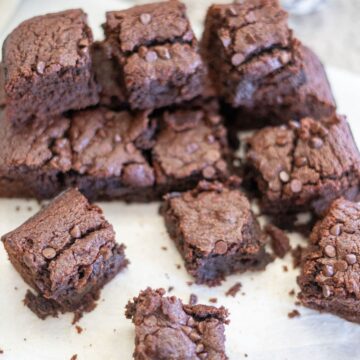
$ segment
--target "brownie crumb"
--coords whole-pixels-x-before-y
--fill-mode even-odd
[[[301,302],[300,301],[296,301],[294,304],[297,306],[300,306],[301,304]]]
[[[33,209],[31,206],[28,206],[27,209],[30,213]]]
[[[230,296],[235,297],[236,295],[240,290],[242,286],[243,285],[239,282],[235,283],[225,294],[226,296]]]
[[[265,232],[270,236],[271,240],[271,246],[273,251],[277,257],[282,258],[286,255],[291,248],[290,245],[289,238],[284,231],[274,225],[268,223],[265,227]]]
[[[20,210],[20,206],[16,206],[15,209],[16,212],[19,212]]]
[[[188,286],[192,286],[193,284],[193,282],[192,281],[188,281],[186,282]]]
[[[295,269],[299,267],[300,266],[303,249],[299,244],[296,248],[291,251],[291,254],[293,258],[293,268]]]
[[[217,303],[218,299],[215,297],[212,298],[211,299],[210,297],[209,302],[213,303]]]
[[[293,288],[289,293],[290,296],[295,296],[295,291]]]
[[[0,350],[0,354],[4,354],[4,352],[1,348]]]
[[[190,294],[189,304],[192,305],[193,305],[197,304],[198,300],[198,299],[197,295],[193,294]]]
[[[291,319],[296,317],[300,317],[300,312],[297,310],[296,309],[292,310],[292,311],[288,313],[288,317]]]
[[[246,354],[245,352],[244,357],[246,357],[247,359],[248,355],[247,352]]]
[[[169,294],[171,291],[173,291],[174,287],[173,286],[169,286],[168,289]]]
[[[285,264],[283,267],[283,271],[286,272],[288,272],[288,268]]]
[[[80,326],[76,325],[75,327],[78,334],[81,334],[83,332],[83,328]]]
[[[78,357],[77,354],[74,354],[71,358],[70,360],[77,360]]]
[[[176,267],[177,269],[181,269],[181,265],[180,264],[176,264]]]
[[[164,251],[167,251],[169,249],[165,246],[163,246],[160,248]]]

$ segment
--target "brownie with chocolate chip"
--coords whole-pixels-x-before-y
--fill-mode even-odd
[[[277,0],[247,0],[233,4],[213,5],[209,8],[205,23],[205,28],[202,44],[202,51],[208,63],[210,75],[219,95],[229,105],[228,114],[229,123],[238,127],[256,128],[266,124],[287,122],[292,119],[299,119],[305,116],[319,117],[324,115],[329,116],[334,112],[335,104],[327,78],[321,63],[314,53],[305,47],[294,37],[287,23],[287,13],[282,10]]]
[[[345,117],[334,115],[319,121],[309,118],[302,119],[300,123],[291,121],[288,125],[264,128],[258,131],[248,140],[247,159],[247,164],[250,176],[256,184],[261,197],[261,205],[264,212],[271,214],[281,214],[312,210],[317,214],[323,213],[331,202],[340,195],[348,199],[354,199],[359,190],[360,156],[348,123]]]
[[[354,322],[360,323],[360,265],[359,239],[360,231],[360,207],[359,203],[348,201],[343,198],[339,198],[332,203],[325,217],[316,224],[310,236],[310,244],[303,254],[301,265],[301,271],[298,281],[301,291],[298,297],[303,305],[322,312],[329,312]]]
[[[36,17],[25,21],[12,31],[3,44],[3,63],[5,71],[5,90],[7,107],[6,108],[7,115],[13,122],[24,122],[34,117],[42,117],[55,116],[69,110],[81,109],[96,104],[98,100],[98,89],[93,77],[92,64],[89,48],[93,40],[92,33],[87,23],[87,16],[80,8]]]
[[[203,109],[166,111],[160,118],[161,130],[157,133],[154,145],[152,149],[152,164],[154,168],[156,183],[159,188],[164,189],[162,193],[175,190],[189,189],[195,186],[200,179],[211,179],[215,180],[224,179],[229,175],[229,165],[230,155],[227,143],[227,135],[226,130],[222,124],[222,120],[218,113],[211,111]]]
[[[202,93],[204,78],[206,71],[198,50],[198,44],[187,17],[185,6],[178,0],[136,6],[126,10],[107,12],[104,26],[106,38],[105,42],[111,47],[112,56],[116,61],[119,69],[118,77],[127,101],[132,109],[152,109],[171,105],[190,100]]]
[[[11,262],[27,284],[33,288],[36,294],[28,290],[24,303],[42,319],[48,316],[55,316],[59,313],[74,312],[77,319],[83,312],[92,310],[95,306],[95,302],[99,297],[101,288],[123,269],[127,266],[128,262],[125,257],[124,246],[116,243],[113,227],[106,221],[101,210],[98,206],[90,204],[81,193],[74,189],[69,189],[54,199],[50,204],[13,231],[3,236],[2,240]]]
[[[186,305],[179,299],[174,296],[166,297],[164,288],[155,290],[148,288],[127,304],[125,314],[127,318],[131,319],[135,326],[135,350],[133,356],[135,360],[166,360],[170,359],[177,360],[192,359],[227,360],[225,349],[225,326],[228,322],[228,311],[223,307],[218,308],[213,306],[201,305]]]
[[[228,275],[237,272],[243,272],[249,270],[263,270],[271,259],[264,249],[266,238],[262,232],[258,222],[251,209],[250,204],[244,193],[237,189],[239,184],[234,177],[228,185],[216,182],[201,181],[194,190],[182,193],[170,193],[165,196],[165,201],[161,209],[169,235],[175,243],[184,260],[187,271],[195,278],[197,283],[203,283],[211,286],[219,284]]]

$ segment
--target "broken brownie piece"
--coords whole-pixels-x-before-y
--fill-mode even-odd
[[[94,81],[91,69],[92,65],[89,48],[93,40],[91,30],[87,24],[87,16],[81,9],[76,9],[35,17],[23,22],[8,36],[3,45],[3,63],[5,70],[5,89],[7,106],[6,111],[8,116],[12,121],[23,122],[33,117],[45,117],[58,115],[66,111],[74,109],[81,109],[97,103],[98,99],[97,87]]]
[[[216,113],[209,112],[202,109],[195,110],[178,110],[171,112],[165,112],[160,120],[163,125],[162,129],[157,133],[155,144],[152,150],[152,163],[154,167],[156,182],[159,187],[168,190],[161,193],[174,190],[189,189],[193,187],[202,179],[223,179],[227,177],[229,173],[228,163],[229,157],[229,150],[227,144],[227,137],[226,130],[222,124],[221,117]]]
[[[193,190],[183,193],[171,193],[165,196],[165,201],[161,211],[164,217],[166,226],[170,236],[174,241],[184,259],[186,268],[191,275],[195,277],[197,283],[204,283],[211,286],[217,285],[228,275],[235,272],[243,272],[247,270],[263,270],[270,260],[270,256],[265,251],[265,238],[255,217],[251,210],[249,201],[240,190],[226,186],[220,183],[211,183],[203,181]]]
[[[248,140],[247,163],[253,178],[261,195],[261,205],[264,212],[274,214],[313,210],[318,214],[322,213],[335,198],[341,195],[349,199],[354,198],[359,190],[360,156],[354,140],[348,123],[344,117],[335,115],[318,121],[310,118],[303,118],[300,123],[292,122],[285,126],[269,127],[259,130]]]
[[[36,291],[37,296],[29,291],[24,302],[42,319],[50,315],[55,316],[60,312],[75,312],[78,318],[82,312],[92,310],[103,286],[128,264],[124,252],[124,246],[116,244],[114,231],[112,227],[105,219],[100,208],[95,205],[91,205],[83,195],[74,189],[69,189],[54,199],[51,203],[22,225],[13,231],[3,236],[2,240],[11,262],[26,282]]]
[[[229,113],[229,124],[235,122],[238,127],[259,127],[264,124],[286,122],[292,119],[310,115],[314,117],[331,115],[335,108],[335,104],[326,75],[320,62],[314,54],[293,37],[287,23],[287,13],[282,10],[277,0],[245,0],[240,3],[217,5],[212,5],[208,10],[202,44],[202,52],[207,60],[211,77],[219,95],[233,108],[237,108],[236,113],[231,109]]]
[[[360,288],[359,284],[360,272],[359,266],[360,256],[359,248],[360,224],[360,203],[351,202],[341,198],[332,203],[325,217],[316,224],[310,236],[310,245],[303,254],[301,265],[301,273],[297,280],[301,290],[299,297],[301,303],[306,306],[324,312],[329,312],[354,322],[360,323]]]
[[[135,350],[133,356],[135,360],[160,360],[209,359],[224,360],[228,359],[225,353],[225,326],[228,322],[228,311],[223,307],[217,308],[213,306],[199,305],[184,305],[176,296],[164,297],[165,289],[154,290],[147,288],[126,305],[126,317],[132,320],[135,325]]]
[[[106,37],[106,42],[110,45],[113,58],[116,59],[119,69],[118,75],[128,102],[132,109],[150,109],[162,107],[190,100],[202,93],[204,76],[206,72],[198,50],[198,44],[187,17],[185,5],[178,1],[170,1],[136,6],[126,10],[107,12],[104,26]]]

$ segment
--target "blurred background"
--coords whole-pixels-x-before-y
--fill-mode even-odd
[[[360,0],[281,0],[283,5],[290,13],[290,24],[299,38],[316,51],[324,63],[328,66],[333,66],[360,74]],[[89,11],[90,22],[94,27],[95,37],[102,38],[102,32],[99,25],[104,20],[104,11],[125,8],[137,4],[152,2],[148,0],[63,0],[0,0],[0,38],[1,44],[9,31],[21,21],[29,17],[47,12],[77,7],[86,6]],[[228,3],[232,0],[184,0],[188,7],[190,16],[197,34],[201,33],[203,18],[207,7],[213,3]]]

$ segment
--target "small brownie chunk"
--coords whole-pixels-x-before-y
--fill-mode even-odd
[[[303,254],[301,266],[301,273],[297,280],[301,290],[299,297],[302,304],[310,308],[325,312],[329,312],[354,322],[360,323],[360,287],[359,283],[360,273],[360,204],[340,198],[332,203],[325,217],[316,224],[310,236],[310,245]]]
[[[165,289],[154,290],[147,288],[126,305],[126,317],[132,320],[135,326],[135,350],[133,356],[135,360],[178,360],[193,359],[224,360],[228,359],[225,353],[225,326],[228,322],[228,311],[223,307],[218,308],[204,305],[184,305],[176,296],[164,297]]]
[[[247,163],[250,169],[250,174],[255,181],[262,198],[262,208],[265,213],[274,214],[313,210],[317,214],[321,214],[335,198],[341,195],[352,200],[358,192],[359,184],[360,156],[351,132],[349,125],[344,117],[334,115],[319,121],[309,118],[302,119],[300,123],[294,122],[276,127],[267,127],[256,132],[248,141]]]
[[[163,188],[165,192],[174,190],[189,189],[193,187],[202,179],[222,179],[227,177],[229,172],[228,165],[229,150],[227,144],[227,135],[226,130],[222,124],[222,119],[217,113],[200,109],[195,110],[178,110],[171,112],[165,112],[159,122],[164,126],[157,135],[155,144],[152,150],[152,162],[155,172],[156,182],[159,188]]]
[[[117,62],[120,69],[119,76],[126,98],[132,109],[153,109],[187,101],[201,94],[203,90],[203,82],[206,71],[198,50],[198,44],[187,17],[185,5],[176,0],[136,6],[122,11],[107,12],[104,26],[106,37],[106,41],[111,47],[112,55]]]
[[[93,310],[96,301],[99,297],[101,288],[129,263],[125,258],[123,245],[116,244],[114,231],[112,227],[105,219],[100,208],[95,205],[91,205],[83,195],[74,189],[70,189],[57,197],[47,206],[15,230],[3,236],[2,240],[11,262],[26,282],[36,291],[37,295],[28,291],[25,302],[39,317],[43,319],[50,315],[55,316],[60,312],[75,312],[77,318],[85,311]]]
[[[161,211],[164,217],[166,226],[170,236],[174,241],[184,259],[186,268],[191,275],[195,277],[197,283],[204,283],[210,286],[217,285],[228,275],[235,272],[243,272],[247,270],[263,270],[270,260],[270,256],[264,251],[265,239],[260,226],[251,210],[250,203],[244,194],[240,191],[216,182],[212,183],[201,181],[196,189],[183,193],[171,193],[165,196],[165,201]]]
[[[77,9],[35,17],[23,22],[8,36],[3,45],[3,62],[5,70],[5,88],[7,107],[6,111],[9,118],[16,122],[23,122],[35,116],[40,117],[55,116],[72,109],[79,109],[96,104],[98,100],[97,87],[94,81],[91,69],[92,65],[89,48],[93,40],[91,30],[87,24],[87,16],[81,9]]]
[[[321,64],[315,55],[292,36],[292,31],[288,28],[286,12],[282,10],[277,0],[246,0],[240,3],[221,5],[212,5],[208,10],[202,44],[202,52],[207,60],[211,77],[219,95],[231,106],[238,109],[238,119],[235,119],[239,126],[254,127],[259,127],[264,120],[280,121],[278,115],[286,122],[300,115],[330,115],[334,110],[335,105],[327,79]],[[234,116],[232,111],[230,117]]]

